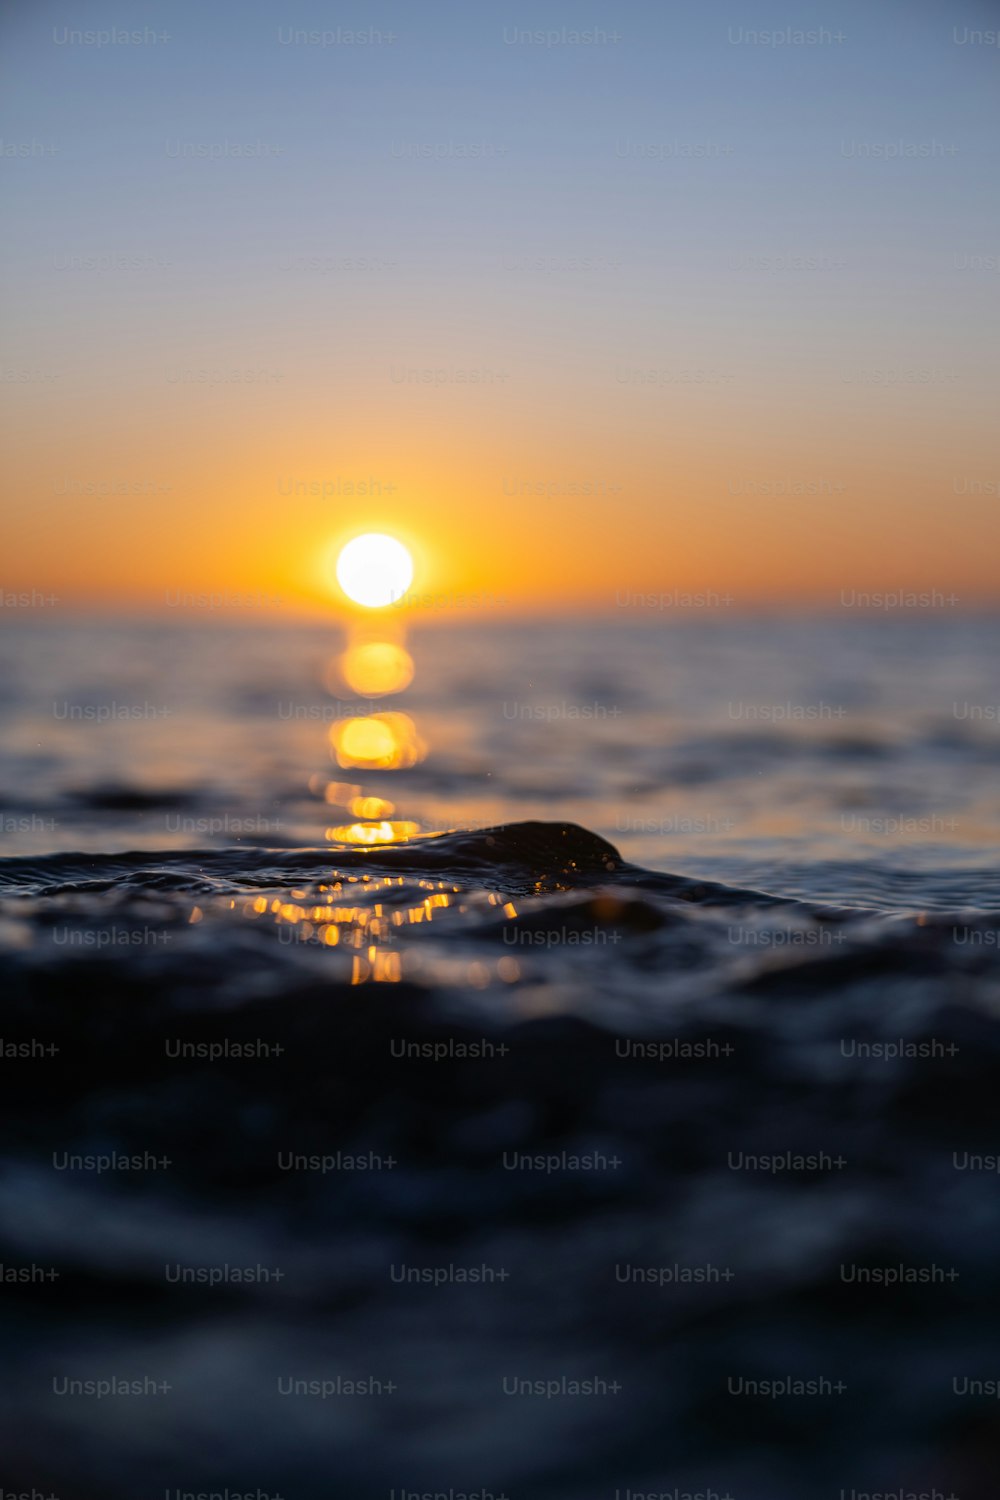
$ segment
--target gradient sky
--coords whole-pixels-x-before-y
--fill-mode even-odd
[[[358,530],[391,530],[415,548],[418,590],[487,593],[519,607],[611,607],[627,591],[716,590],[743,602],[834,604],[842,589],[939,588],[971,606],[997,600],[1000,478],[996,439],[1000,233],[1000,48],[970,39],[1000,22],[989,3],[609,5],[373,4],[340,9],[315,3],[31,4],[8,6],[3,22],[6,333],[2,363],[8,436],[0,588],[53,590],[63,601],[162,609],[169,591],[254,590],[311,610],[332,596],[330,558]],[[169,40],[93,47],[65,35],[111,28],[168,33]],[[374,45],[289,43],[293,31],[378,30]],[[597,44],[512,42],[516,31],[601,28]],[[753,45],[750,33],[826,28],[818,44]],[[349,492],[375,480],[374,498]]]

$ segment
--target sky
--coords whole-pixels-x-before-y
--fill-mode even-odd
[[[971,609],[999,602],[1000,472],[996,433],[1000,249],[999,12],[984,0],[817,4],[427,4],[321,5],[315,0],[62,4],[22,0],[3,11],[4,343],[6,476],[0,530],[0,591],[43,590],[75,605],[158,612],[180,597],[221,591],[280,600],[282,609],[322,612],[334,598],[337,549],[358,532],[388,531],[414,552],[416,591],[460,608],[487,597],[516,610],[614,609],[629,594],[725,596],[739,606],[831,607],[844,591],[937,590]]]

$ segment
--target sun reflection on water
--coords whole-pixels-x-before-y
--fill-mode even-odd
[[[265,903],[264,911],[284,927],[293,926],[297,936],[325,947],[352,950],[350,983],[397,983],[403,976],[403,955],[391,945],[403,928],[430,921],[434,911],[448,905],[458,888],[447,890],[442,882],[418,881],[431,892],[418,906],[406,903],[402,877],[347,876],[323,889],[328,901],[310,904],[300,901]],[[345,691],[370,700],[402,693],[412,684],[416,667],[405,643],[405,626],[398,620],[371,625],[351,622],[345,649],[329,661],[323,679],[329,694],[340,699]],[[423,761],[428,749],[409,712],[388,709],[337,719],[329,729],[329,753],[340,769],[385,772],[411,768]],[[309,786],[330,807],[343,808],[351,819],[324,827],[324,840],[331,845],[375,849],[405,842],[424,831],[417,820],[396,817],[397,802],[356,782],[313,777]],[[351,885],[361,885],[370,904],[340,904]],[[391,901],[370,898],[384,892]],[[263,914],[254,901],[253,916]]]
[[[355,986],[367,983],[432,983],[437,986],[458,985],[478,989],[519,984],[523,965],[509,953],[490,961],[473,960],[435,942],[406,944],[400,942],[413,928],[433,929],[436,920],[453,917],[460,921],[470,913],[499,907],[508,920],[518,916],[513,904],[494,892],[470,891],[443,880],[387,875],[342,873],[309,889],[294,887],[284,893],[229,898],[228,906],[250,920],[275,928],[279,941],[306,945],[314,950],[337,949],[336,971],[342,982]]]
[[[462,920],[471,910],[501,907],[508,921],[516,917],[515,907],[492,892],[467,892],[445,880],[387,873],[350,873],[331,870],[327,879],[310,887],[232,899],[229,906],[251,921],[276,928],[278,941],[308,944],[315,951],[337,949],[330,961],[336,973],[353,986],[370,983],[428,982],[463,985],[478,989],[517,983],[522,970],[510,954],[489,962],[470,959],[447,944],[401,941],[415,927],[425,931],[446,920]],[[374,859],[386,849],[434,831],[413,817],[399,816],[400,795],[386,796],[382,774],[409,770],[423,762],[429,750],[411,714],[400,708],[377,708],[371,700],[406,692],[416,673],[401,620],[374,625],[350,623],[346,647],[328,660],[321,681],[337,705],[328,733],[328,756],[340,770],[379,773],[376,789],[325,771],[308,777],[308,790],[326,812],[336,809],[336,817],[320,825],[333,862],[337,850],[370,851]],[[201,908],[195,908],[191,921],[200,921]]]
[[[331,827],[326,830],[326,839],[331,842],[367,846],[404,842],[420,833],[420,825],[412,821],[398,820],[392,821],[384,820],[380,822],[359,822]],[[358,799],[365,801],[378,799]]]
[[[387,640],[362,639],[352,641],[336,663],[337,672],[351,691],[365,697],[377,698],[404,691],[412,682],[415,668],[411,655],[401,643]]]
[[[330,739],[337,763],[344,769],[392,770],[413,767],[425,758],[426,747],[409,715],[398,710],[344,720],[331,726]]]

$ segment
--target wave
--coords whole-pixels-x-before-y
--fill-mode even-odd
[[[339,845],[289,850],[239,848],[128,852],[96,855],[71,852],[0,860],[0,892],[37,896],[103,891],[118,887],[205,891],[244,890],[294,881],[329,880],[333,871],[419,878],[426,875],[510,891],[557,891],[616,880],[647,885],[686,901],[778,903],[781,898],[715,883],[650,871],[628,863],[609,841],[575,824],[527,821],[474,830],[459,830],[374,848]]]

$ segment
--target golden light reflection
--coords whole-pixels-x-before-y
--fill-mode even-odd
[[[355,796],[347,804],[349,811],[357,818],[370,820],[390,818],[395,811],[395,804],[389,800],[374,796]]]
[[[326,829],[326,838],[332,842],[365,846],[371,846],[403,842],[420,833],[420,825],[415,822],[399,820],[394,821],[385,820],[375,823],[357,823],[336,826]]]
[[[356,956],[352,962],[351,984],[356,985],[370,981],[396,983],[401,979],[401,962],[399,953],[372,950],[367,958]]]
[[[410,767],[423,760],[426,749],[410,716],[401,712],[385,712],[369,716],[353,718],[330,726],[330,739],[337,762],[342,768],[397,769]]]
[[[365,697],[376,698],[400,692],[409,687],[414,675],[414,663],[410,654],[402,644],[385,640],[368,640],[350,644],[338,661],[338,671],[351,691]]]
[[[346,689],[368,699],[403,691],[414,679],[414,662],[405,645],[405,625],[398,619],[372,626],[354,622],[350,627],[345,650],[327,664],[323,682],[335,698]],[[328,731],[332,756],[341,768],[380,771],[405,769],[422,762],[427,750],[410,715],[399,711],[384,711],[337,718]],[[369,849],[406,842],[422,833],[419,822],[395,818],[396,802],[367,792],[361,784],[313,776],[309,789],[329,806],[346,810],[354,821],[337,822],[324,829],[325,840],[331,843]],[[407,921],[430,920],[430,908],[421,907],[418,913],[384,912],[379,904],[373,913],[366,909],[315,908],[304,916],[311,926],[318,923],[317,938],[323,945],[359,948]],[[369,978],[391,980],[399,977],[399,965],[377,963],[374,948],[368,959],[356,961],[354,984]],[[302,919],[289,903],[275,907],[277,921],[300,923]],[[346,884],[358,884],[359,876],[344,876]],[[360,876],[361,884],[370,883],[369,875]]]
[[[296,940],[339,950],[334,962],[350,967],[338,970],[351,985],[401,982],[404,978],[419,983],[468,986],[478,990],[519,983],[523,974],[520,962],[508,954],[490,962],[469,959],[456,953],[421,950],[410,951],[394,946],[409,928],[433,923],[435,914],[453,912],[460,916],[469,910],[459,886],[423,877],[413,883],[426,893],[416,906],[407,904],[408,890],[403,876],[344,875],[308,890],[294,887],[282,895],[247,897],[241,902],[229,899],[230,910],[240,904],[245,917],[271,920],[281,929],[292,927]],[[487,900],[510,916],[513,906],[491,892]],[[354,904],[352,896],[371,904]]]
[[[359,797],[363,788],[359,785],[338,781],[330,781],[325,784],[324,799],[328,804],[342,805],[349,808],[353,811],[352,802]],[[320,782],[324,779],[317,774],[316,781]]]

